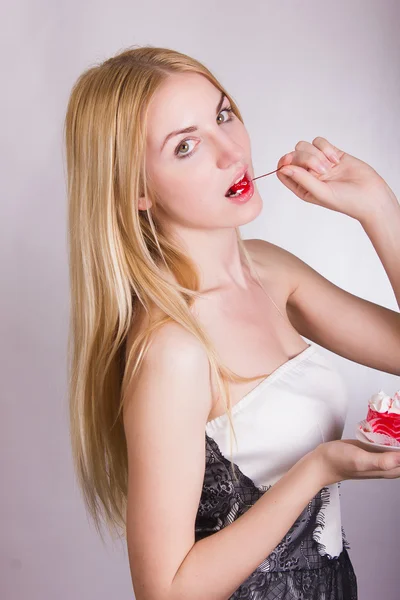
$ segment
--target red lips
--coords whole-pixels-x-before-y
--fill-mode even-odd
[[[238,192],[240,193],[244,191],[250,186],[250,182],[248,178],[247,173],[245,173],[242,179],[238,182],[230,187],[226,194],[226,196],[232,195]]]

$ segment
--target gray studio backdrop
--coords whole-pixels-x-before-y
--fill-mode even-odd
[[[68,300],[65,181],[61,129],[71,86],[84,68],[132,44],[149,44],[174,48],[199,58],[220,78],[239,104],[251,137],[255,176],[273,170],[282,155],[294,149],[296,142],[321,136],[372,165],[400,197],[399,155],[400,38],[399,34],[400,4],[394,0],[287,1],[184,2],[179,0],[136,2],[22,0],[3,6],[1,22],[2,103],[0,252],[1,268],[1,488],[0,597],[4,600],[126,600],[134,598],[124,543],[102,545],[86,517],[72,469],[68,435],[66,397],[66,355]],[[343,215],[301,201],[272,176],[257,182],[265,205],[259,218],[242,228],[244,238],[261,237],[290,250],[336,284],[362,297],[398,311],[390,284],[373,247],[359,223]],[[359,580],[360,600],[398,600],[400,584],[398,545],[400,480],[345,481],[341,487],[343,523],[351,546],[350,554]],[[355,423],[365,416],[367,398],[382,387],[390,395],[400,388],[400,378],[350,362],[323,349],[345,376],[352,401],[343,437],[354,437]]]

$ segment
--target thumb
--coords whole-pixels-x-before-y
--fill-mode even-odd
[[[400,455],[398,451],[392,451],[388,450],[390,451],[385,451],[380,453],[376,453],[375,459],[375,463],[378,468],[384,470],[389,470],[394,469],[400,466]]]
[[[323,199],[327,192],[325,183],[318,179],[306,170],[301,167],[291,165],[282,167],[278,172],[288,177],[303,188],[314,197]]]

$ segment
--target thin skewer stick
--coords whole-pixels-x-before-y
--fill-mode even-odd
[[[264,177],[271,174],[275,173],[280,169],[276,169],[278,170],[275,170],[271,172],[264,175],[259,176],[252,179],[252,181],[253,181],[259,178]]]

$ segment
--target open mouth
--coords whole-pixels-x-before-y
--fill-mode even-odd
[[[225,195],[227,197],[235,197],[239,196],[244,192],[248,190],[250,186],[250,179],[248,173],[246,172],[241,179],[229,188]]]

